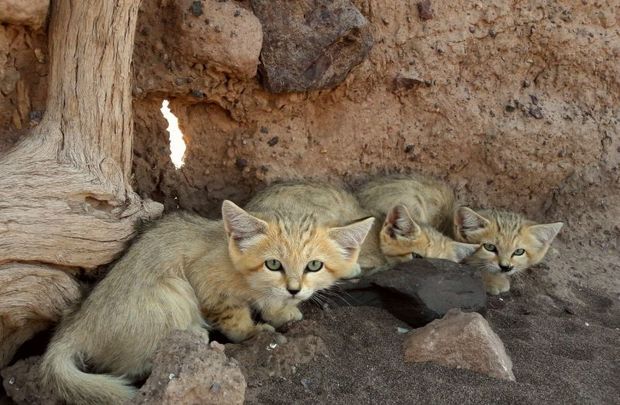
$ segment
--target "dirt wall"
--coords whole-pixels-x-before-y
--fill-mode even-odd
[[[134,55],[135,181],[139,191],[165,203],[168,209],[181,207],[214,217],[223,197],[242,202],[256,189],[278,178],[342,179],[352,184],[375,172],[416,170],[442,178],[454,185],[463,201],[474,205],[497,206],[526,212],[535,219],[567,220],[571,232],[617,243],[620,233],[617,224],[604,218],[617,207],[619,190],[620,136],[620,9],[616,1],[497,1],[492,4],[471,1],[431,2],[432,10],[420,10],[415,2],[387,1],[353,1],[370,23],[375,44],[366,60],[349,74],[344,83],[332,89],[302,93],[274,95],[264,91],[257,78],[239,78],[215,64],[198,63],[187,56],[189,47],[195,54],[196,38],[183,38],[172,3],[164,0],[143,0]],[[11,145],[25,129],[37,124],[44,108],[47,68],[44,32],[4,24],[0,28],[0,153]],[[163,98],[170,99],[173,112],[178,116],[188,145],[184,168],[176,170],[169,161],[167,125],[159,111]],[[236,3],[250,11],[248,3]]]

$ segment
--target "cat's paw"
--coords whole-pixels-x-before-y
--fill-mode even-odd
[[[276,328],[278,328],[283,325],[289,322],[303,320],[303,315],[299,309],[295,306],[288,306],[281,309],[274,313],[268,314],[264,314],[264,319]]]
[[[502,293],[508,292],[510,289],[510,283],[509,279],[505,276],[500,274],[484,274],[483,277],[485,288],[488,294],[493,295],[498,295]]]

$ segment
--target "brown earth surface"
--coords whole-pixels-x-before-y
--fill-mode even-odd
[[[513,291],[501,300],[493,297],[487,318],[513,358],[516,383],[501,382],[466,371],[402,363],[401,336],[392,332],[398,321],[373,309],[345,308],[309,316],[321,320],[320,333],[332,356],[301,367],[295,377],[247,389],[259,402],[278,403],[315,399],[404,402],[412,399],[444,403],[518,402],[611,403],[618,399],[620,263],[620,9],[617,1],[500,0],[491,4],[473,1],[431,2],[432,12],[421,17],[415,2],[364,0],[353,1],[371,24],[375,44],[368,57],[336,88],[316,92],[274,95],[264,91],[257,78],[238,78],[207,64],[194,63],[183,57],[193,44],[175,34],[176,19],[166,11],[167,1],[143,0],[134,55],[134,169],[137,190],[165,204],[169,210],[181,207],[215,218],[222,198],[244,203],[254,191],[275,180],[288,178],[342,179],[353,185],[374,173],[388,171],[418,171],[436,176],[454,185],[461,201],[477,206],[492,206],[523,212],[536,221],[565,221],[566,225],[544,263],[516,278]],[[0,23],[0,154],[12,146],[28,128],[38,123],[45,109],[47,56],[45,32]],[[178,115],[188,148],[183,169],[175,170],[170,161],[166,123],[159,111],[163,98],[170,99],[173,112]]]

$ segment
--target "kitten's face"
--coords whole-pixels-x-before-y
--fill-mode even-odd
[[[510,275],[529,267],[540,262],[544,257],[551,243],[563,225],[562,223],[536,224],[514,213],[495,211],[485,211],[478,213],[466,207],[462,207],[455,213],[455,233],[457,237],[467,242],[478,243],[482,246],[468,259],[467,263],[487,272]]]
[[[473,244],[456,242],[445,236],[431,227],[418,225],[410,216],[405,206],[397,205],[391,209],[387,216],[380,233],[380,245],[382,253],[390,264],[412,260],[414,257],[435,258],[459,262],[476,251],[479,245]]]
[[[330,228],[318,225],[313,217],[292,218],[276,215],[273,219],[265,220],[254,217],[229,201],[225,201],[223,207],[223,218],[229,240],[229,254],[236,269],[246,275],[250,287],[266,298],[277,299],[294,303],[309,299],[315,291],[331,287],[338,279],[350,276],[355,269],[361,245],[372,225],[373,218],[366,219],[347,226]]]

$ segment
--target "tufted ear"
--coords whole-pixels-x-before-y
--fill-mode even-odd
[[[251,215],[229,200],[225,200],[222,205],[222,217],[226,233],[229,239],[233,240],[240,251],[243,251],[253,246],[265,233],[269,225],[264,221]]]
[[[338,244],[347,257],[351,257],[354,252],[360,248],[372,226],[375,219],[373,216],[353,223],[347,226],[331,228],[328,233],[330,238]]]
[[[411,238],[420,233],[422,228],[412,219],[405,205],[399,204],[391,208],[386,217],[384,224],[384,230],[391,238],[395,239],[401,237]]]
[[[532,234],[541,244],[546,245],[550,244],[559,232],[563,226],[563,222],[556,222],[558,223],[542,224],[532,225],[528,227],[528,231],[532,233]]]
[[[461,207],[454,213],[454,222],[456,234],[465,240],[469,240],[469,238],[490,225],[490,221],[485,218],[468,207]]]
[[[456,262],[460,262],[467,257],[471,255],[478,249],[480,245],[476,244],[463,243],[457,242],[453,242],[453,246],[455,255]]]

